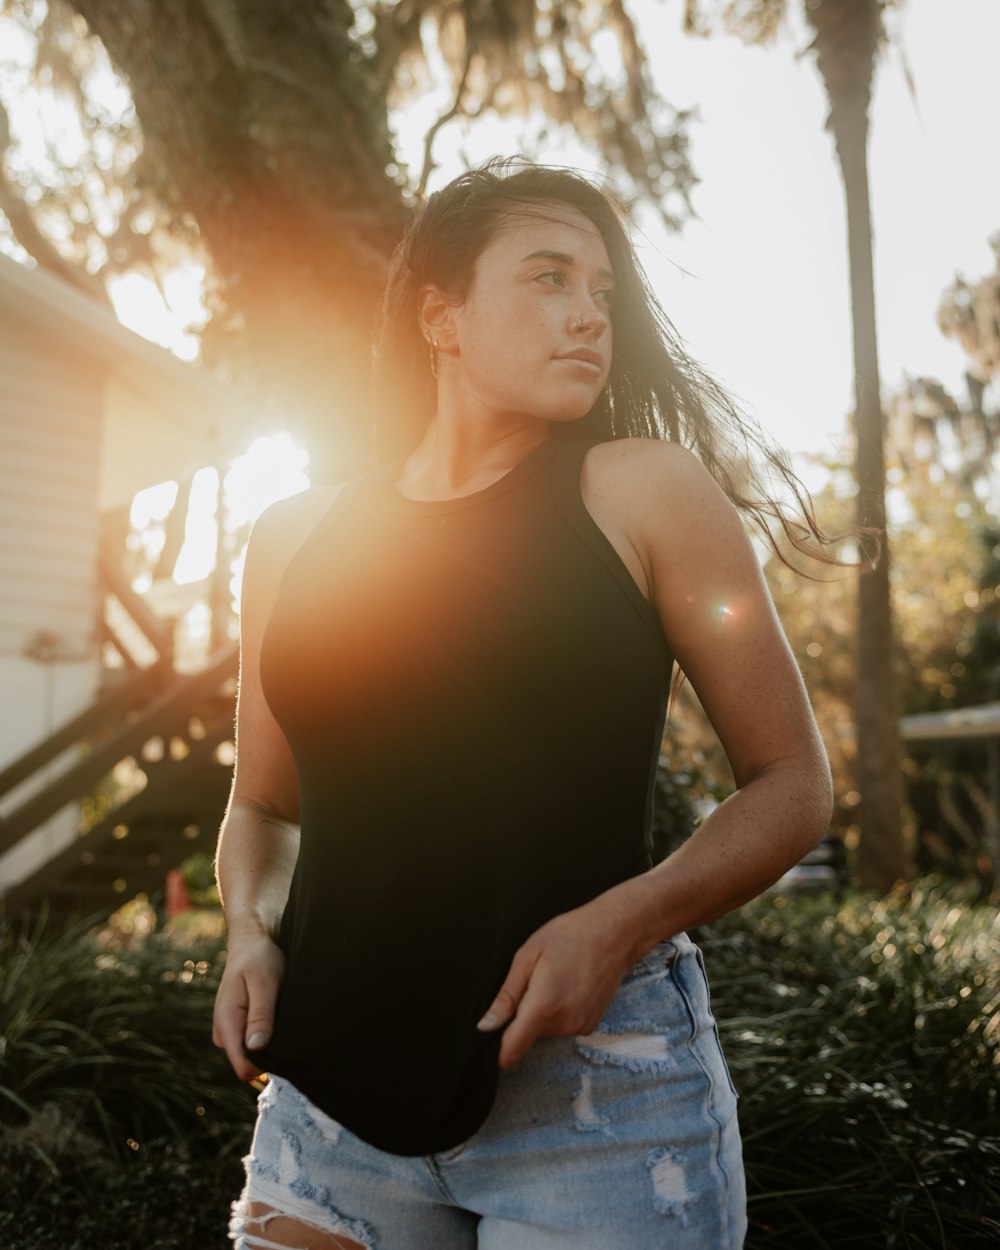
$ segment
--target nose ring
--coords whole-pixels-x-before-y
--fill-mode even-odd
[[[582,329],[584,324],[582,320],[578,318],[573,328],[578,331]]]

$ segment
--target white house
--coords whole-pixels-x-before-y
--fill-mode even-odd
[[[0,686],[4,705],[0,724],[0,771],[86,706],[98,692],[102,677],[101,612],[98,569],[101,516],[127,505],[137,490],[172,478],[180,480],[201,466],[220,463],[242,447],[242,415],[237,395],[202,369],[185,364],[122,326],[108,309],[59,278],[0,255]],[[79,815],[73,803],[0,857],[0,895],[73,837]],[[49,771],[0,796],[0,821],[25,795],[25,786],[43,787]]]

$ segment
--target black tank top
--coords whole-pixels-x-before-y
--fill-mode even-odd
[[[651,802],[672,662],[657,616],[582,502],[579,473],[590,443],[551,439],[484,491],[445,501],[408,500],[394,486],[398,463],[351,481],[292,558],[263,639],[259,668],[264,694],[292,749],[301,793],[301,846],[277,940],[288,958],[271,1043],[252,1054],[265,1070],[286,1077],[327,1114],[379,1150],[422,1156],[454,1148],[481,1127],[495,1099],[501,1031],[484,1035],[475,1026],[505,979],[515,951],[540,925],[650,867]]]

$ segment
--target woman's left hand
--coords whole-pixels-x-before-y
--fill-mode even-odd
[[[605,895],[584,906],[556,916],[533,933],[515,953],[508,975],[478,1027],[487,1032],[506,1026],[499,1054],[499,1067],[511,1068],[538,1037],[585,1035],[595,1030],[616,993],[625,972],[637,956],[633,953],[634,935],[622,908]]]

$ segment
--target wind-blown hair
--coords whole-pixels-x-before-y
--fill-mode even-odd
[[[819,552],[834,541],[818,527],[808,492],[794,473],[787,456],[684,349],[681,339],[651,290],[629,238],[626,209],[616,194],[567,169],[534,164],[520,157],[496,158],[458,177],[419,205],[392,257],[373,346],[373,395],[376,455],[380,464],[405,456],[416,447],[436,404],[436,386],[417,316],[417,293],[428,282],[461,303],[469,290],[477,258],[499,229],[517,215],[547,216],[550,209],[565,204],[582,212],[602,234],[615,278],[612,361],[607,381],[592,409],[577,421],[552,423],[552,436],[596,440],[643,437],[675,441],[693,450],[739,511],[763,534],[782,560],[779,531],[794,548],[833,563],[841,562]],[[788,498],[781,502],[770,490],[772,482]]]

